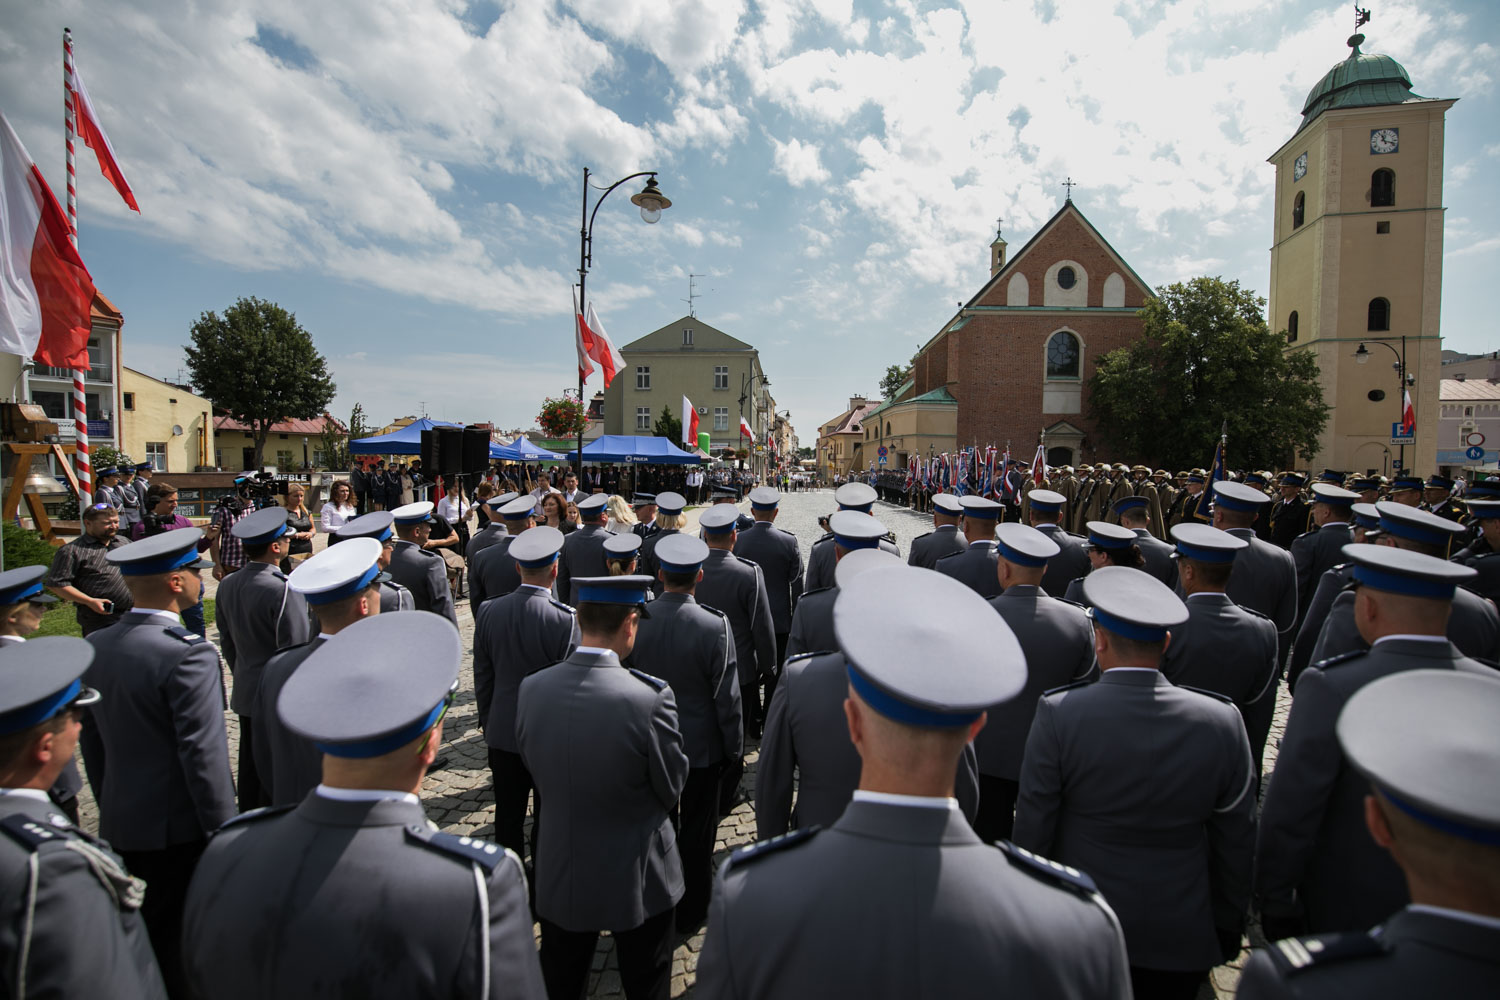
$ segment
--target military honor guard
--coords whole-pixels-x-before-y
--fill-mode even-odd
[[[1249,899],[1256,807],[1250,749],[1239,713],[1227,698],[1174,685],[1156,668],[1170,644],[1170,631],[1188,621],[1188,609],[1174,593],[1143,573],[1113,566],[1097,569],[1083,581],[1095,627],[1094,648],[1102,674],[1099,680],[1052,691],[1042,698],[1025,747],[1014,835],[1015,844],[1089,874],[1121,920],[1136,997],[1193,998],[1211,968],[1238,955]]]
[[[1310,523],[1309,505],[1302,495],[1302,490],[1306,483],[1306,477],[1296,472],[1285,472],[1278,480],[1280,499],[1274,502],[1266,513],[1269,529],[1269,541],[1284,549],[1290,550],[1293,541],[1308,530]]]
[[[805,589],[810,591],[830,586],[835,558],[831,547],[832,531],[813,543],[809,556],[804,581]],[[835,491],[835,501],[840,511],[854,511],[870,515],[877,499],[876,490],[862,482],[851,482],[839,486]],[[898,547],[888,538],[882,538],[879,546],[896,555],[900,554]]]
[[[1372,844],[1395,859],[1411,889],[1411,902],[1374,927],[1334,934],[1277,941],[1250,957],[1237,987],[1240,1000],[1286,1000],[1321,997],[1356,997],[1380,1000],[1421,996],[1478,997],[1490,992],[1500,971],[1500,890],[1496,884],[1496,844],[1500,842],[1500,798],[1494,776],[1500,768],[1500,747],[1493,721],[1500,716],[1500,681],[1453,671],[1412,670],[1373,681],[1355,692],[1338,715],[1335,731],[1343,757],[1364,782],[1363,819]]]
[[[1082,544],[1088,558],[1090,573],[1108,566],[1128,568],[1144,572],[1145,562],[1138,543],[1138,536],[1131,529],[1104,521],[1092,521],[1087,524],[1088,535]],[[1089,603],[1083,586],[1086,576],[1080,576],[1069,583],[1064,598],[1071,602],[1087,607]]]
[[[211,641],[182,627],[180,613],[197,603],[203,566],[197,550],[201,530],[180,527],[109,552],[130,588],[135,607],[113,626],[88,636],[96,657],[82,678],[102,696],[89,710],[97,746],[85,748],[85,764],[99,783],[99,834],[119,852],[130,872],[150,885],[141,908],[170,996],[186,997],[179,946],[187,884],[211,833],[235,814],[235,790],[229,764],[220,658]],[[239,750],[246,756],[248,719],[242,718]]]
[[[664,593],[650,604],[650,617],[640,622],[632,652],[624,660],[625,665],[666,682],[675,696],[684,751],[690,765],[677,810],[678,842],[684,875],[684,893],[676,908],[675,926],[679,935],[697,932],[707,915],[713,878],[712,858],[719,817],[720,786],[725,766],[742,757],[744,732],[734,638],[727,615],[699,603],[694,595],[711,552],[704,542],[683,533],[663,539],[656,549]]]
[[[82,712],[99,701],[99,694],[80,680],[95,658],[94,646],[74,637],[46,637],[30,643],[0,646],[0,886],[0,981],[5,995],[18,999],[50,997],[109,997],[124,1000],[164,1000],[167,995],[141,912],[145,888],[106,841],[87,834],[54,807],[47,794],[71,760],[80,735]]]
[[[787,659],[809,652],[824,652],[838,649],[833,629],[833,607],[838,595],[836,567],[828,586],[805,590],[793,616],[786,652]],[[830,530],[826,544],[831,546],[835,567],[851,552],[869,549],[881,549],[880,543],[887,535],[885,527],[872,515],[855,511],[838,511],[829,519]]]
[[[486,520],[480,530],[472,535],[465,549],[465,555],[471,578],[474,558],[480,552],[498,542],[509,534],[507,523],[501,512],[504,506],[518,498],[521,494],[511,491],[491,498],[480,505],[481,516]]]
[[[962,550],[938,558],[933,569],[967,585],[986,600],[999,594],[1000,586],[998,577],[995,533],[1003,508],[998,502],[984,497],[969,495],[962,498],[962,531],[969,544]]]
[[[568,657],[581,640],[574,609],[553,597],[564,536],[559,529],[543,525],[528,530],[510,541],[508,554],[518,567],[522,584],[514,590],[486,602],[478,611],[475,628],[473,670],[477,710],[488,753],[495,799],[495,840],[525,859],[524,822],[534,782],[521,757],[516,736],[516,717],[520,685],[527,676]],[[538,836],[533,826],[533,849]]]
[[[988,708],[989,722],[975,739],[979,773],[980,797],[975,829],[983,840],[991,842],[1011,837],[1024,748],[1039,700],[1045,692],[1088,678],[1095,667],[1093,627],[1084,608],[1046,594],[1040,587],[1049,560],[1060,554],[1056,543],[1036,529],[1021,524],[1002,524],[997,527],[998,571],[1002,592],[989,602],[1015,635],[1026,658],[1025,685],[1017,696]]]
[[[119,468],[112,466],[96,470],[95,474],[94,499],[96,503],[107,503],[118,512],[123,508],[123,500],[118,490],[119,474]]]
[[[507,533],[474,557],[470,569],[469,584],[470,608],[477,620],[478,612],[487,600],[510,593],[521,585],[521,577],[516,562],[508,553],[509,545],[522,534],[535,526],[536,499],[527,493],[501,506],[500,513],[507,527]]]
[[[969,587],[935,572],[890,563],[860,574],[842,588],[834,618],[845,662],[847,736],[861,760],[858,788],[841,816],[827,829],[810,828],[736,851],[721,869],[698,968],[698,988],[706,994],[754,1000],[848,996],[880,998],[993,996],[997,991],[1032,996],[1127,997],[1130,993],[1119,926],[1085,874],[1004,844],[987,844],[976,835],[957,808],[953,781],[962,751],[985,723],[985,709],[1015,695],[1024,686],[1024,655],[1006,625]],[[887,942],[869,961],[850,961],[850,941]]]
[[[378,563],[381,573],[379,578],[380,604],[380,614],[415,610],[415,601],[410,590],[393,580],[388,572],[394,549],[393,515],[388,511],[375,511],[350,520],[330,534],[329,545],[353,539],[370,538],[382,544]]]
[[[241,812],[270,803],[255,766],[252,717],[263,666],[276,651],[307,642],[310,632],[308,611],[302,596],[291,591],[278,564],[286,557],[294,528],[288,523],[285,507],[268,507],[251,513],[235,523],[230,532],[242,543],[247,564],[220,582],[216,600],[216,618],[222,652],[234,679],[229,707],[239,715],[238,789]]]
[[[963,551],[969,543],[959,526],[963,510],[960,499],[953,494],[939,493],[932,497],[933,530],[913,540],[908,557],[908,564],[918,568],[934,569],[938,558]]]
[[[589,495],[578,500],[579,527],[564,538],[559,559],[556,585],[558,593],[565,603],[572,600],[571,580],[575,578],[607,575],[603,547],[606,540],[614,534],[603,525],[609,496],[599,493]]]
[[[447,564],[437,552],[425,548],[433,521],[433,504],[429,501],[421,501],[396,507],[392,512],[396,536],[389,569],[392,578],[412,593],[417,610],[426,611],[445,617],[457,627],[457,621],[452,592],[447,581]]]
[[[1341,549],[1352,541],[1352,532],[1349,523],[1352,504],[1359,501],[1359,494],[1325,482],[1318,482],[1312,486],[1314,497],[1311,512],[1314,527],[1293,541],[1290,550],[1296,567],[1299,605],[1299,623],[1304,616],[1322,574],[1341,561]]]
[[[1256,852],[1255,889],[1268,939],[1307,933],[1365,930],[1386,919],[1411,900],[1398,866],[1370,838],[1364,824],[1365,780],[1349,766],[1336,741],[1335,726],[1340,712],[1358,689],[1379,678],[1407,670],[1434,669],[1461,671],[1494,677],[1490,668],[1461,654],[1444,633],[1457,587],[1475,576],[1474,570],[1421,553],[1383,545],[1350,544],[1343,553],[1354,565],[1356,626],[1370,648],[1314,664],[1300,677],[1275,768],[1264,798]]]
[[[136,467],[132,465],[120,466],[120,482],[115,488],[115,494],[119,500],[121,530],[127,538],[131,537],[134,526],[142,522],[144,513],[143,494],[136,489]]]
[[[1144,561],[1143,570],[1171,589],[1177,587],[1178,577],[1176,564],[1173,558],[1174,549],[1172,545],[1152,535],[1150,530],[1151,514],[1148,498],[1143,496],[1128,496],[1116,502],[1112,510],[1121,526],[1134,532],[1138,539],[1137,543]]]
[[[286,728],[314,743],[323,753],[323,781],[294,808],[263,809],[239,817],[216,833],[196,871],[188,898],[183,950],[193,995],[231,1000],[329,993],[350,996],[544,997],[524,876],[515,854],[481,840],[440,833],[427,819],[418,797],[423,776],[442,742],[442,721],[457,691],[461,638],[444,617],[415,612],[360,620],[325,641],[287,681],[277,705]]]
[[[550,1000],[580,1000],[586,988],[598,934],[608,929],[614,937],[622,982],[628,997],[666,999],[670,993],[672,914],[684,891],[683,870],[671,817],[682,795],[690,765],[683,746],[675,695],[665,680],[622,666],[633,647],[652,581],[642,575],[579,579],[578,617],[583,641],[568,658],[524,679],[520,689],[516,734],[521,756],[536,782],[541,803],[541,837],[536,849],[535,911],[541,927],[541,964]]]
[[[688,524],[685,513],[686,501],[679,493],[668,491],[656,495],[654,504],[656,513],[653,531],[644,536],[639,558],[641,573],[655,580],[658,569],[654,555],[654,548],[660,538],[680,531]],[[654,596],[661,594],[661,587],[659,581],[652,588]]]
[[[277,652],[267,661],[261,676],[251,721],[256,730],[253,741],[257,772],[273,806],[295,806],[321,781],[322,753],[312,741],[287,728],[276,709],[282,689],[309,657],[329,639],[354,623],[381,612],[380,586],[384,575],[379,566],[384,544],[373,538],[350,539],[318,553],[299,564],[288,577],[288,589],[301,596],[319,620],[319,633],[306,642]],[[391,517],[389,512],[381,512],[375,516]]]
[[[1062,529],[1060,524],[1066,500],[1062,495],[1052,491],[1036,489],[1031,491],[1028,497],[1029,523],[1048,537],[1059,549],[1059,554],[1048,560],[1048,567],[1039,586],[1050,596],[1062,598],[1072,580],[1087,573],[1090,568],[1089,558],[1082,544],[1083,538]]]

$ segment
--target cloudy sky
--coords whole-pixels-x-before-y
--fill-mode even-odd
[[[1141,275],[1155,286],[1209,272],[1267,292],[1273,174],[1264,159],[1294,132],[1307,90],[1347,52],[1351,5],[1252,0],[971,0],[199,0],[5,1],[0,27],[0,105],[58,192],[63,189],[61,30],[74,28],[77,62],[143,209],[131,214],[79,148],[81,249],[98,285],[126,314],[127,365],[174,378],[192,321],[252,294],[293,310],[332,364],[340,416],[360,401],[378,422],[424,409],[435,417],[530,426],[540,400],[574,381],[569,285],[576,281],[582,168],[604,181],[651,168],[674,204],[656,227],[643,224],[622,188],[600,210],[589,289],[607,331],[622,344],[684,315],[689,273],[697,274],[699,318],[759,347],[779,406],[789,409],[805,444],[852,393],[874,393],[886,365],[905,361],[983,281],[997,216],[1014,251],[1061,205],[1064,177],[1076,179],[1075,201]],[[1365,48],[1397,57],[1422,95],[1462,98],[1448,114],[1443,324],[1447,347],[1472,351],[1500,348],[1488,293],[1500,268],[1500,101],[1500,11],[1488,0],[1376,2]]]

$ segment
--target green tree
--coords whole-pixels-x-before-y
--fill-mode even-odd
[[[1330,412],[1323,400],[1316,361],[1310,352],[1285,352],[1286,335],[1271,332],[1264,318],[1264,300],[1235,282],[1207,276],[1165,287],[1140,311],[1144,333],[1139,341],[1101,357],[1090,380],[1091,412],[1115,454],[1169,468],[1209,466],[1222,426],[1228,425],[1227,463],[1233,468],[1262,468],[1286,465],[1295,453],[1310,459]]]
[[[680,417],[672,413],[670,406],[664,406],[661,416],[654,422],[653,435],[666,438],[675,445],[680,445],[682,438],[682,423]]]
[[[911,366],[890,365],[879,382],[883,400],[889,401],[895,398],[896,394],[911,374]]]
[[[808,446],[796,449],[796,458],[800,460],[806,460],[815,458],[816,452],[814,447]]]
[[[337,391],[322,355],[316,350],[311,335],[297,323],[294,315],[276,304],[252,297],[240,299],[221,315],[205,311],[191,328],[191,343],[184,349],[195,390],[213,400],[216,408],[250,427],[255,449],[253,467],[262,467],[265,444],[273,424],[286,419],[311,419],[322,413]]]
[[[361,404],[356,403],[351,413],[347,433],[343,432],[331,421],[325,423],[321,436],[320,447],[328,470],[345,470],[352,467],[353,459],[349,446],[350,441],[371,435],[374,431],[368,424]]]

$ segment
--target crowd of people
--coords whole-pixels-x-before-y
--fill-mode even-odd
[[[582,997],[601,931],[612,934],[627,997],[669,996],[673,941],[703,932],[696,991],[709,997],[950,996],[1195,997],[1212,967],[1241,956],[1253,917],[1270,942],[1245,962],[1240,997],[1481,995],[1500,962],[1500,742],[1500,618],[1492,585],[1500,549],[1500,482],[1394,479],[1242,473],[1223,480],[1118,467],[1058,471],[1001,496],[928,494],[934,528],[901,553],[866,482],[844,483],[809,554],[776,523],[783,497],[773,486],[708,478],[694,536],[681,490],[605,492],[602,477],[479,481],[472,493],[360,513],[357,487],[329,526],[294,500],[226,518],[213,538],[179,523],[125,544],[113,506],[97,503],[52,568],[0,576],[0,878],[16,888],[0,902],[0,970],[19,996],[265,997],[309,994]],[[497,843],[435,831],[420,804],[423,775],[437,764],[464,657],[449,548],[468,584],[476,708],[491,767]],[[226,557],[232,541],[241,564],[223,569],[216,617],[238,730],[238,775],[232,775],[218,650],[181,618],[201,597],[202,548]],[[47,594],[77,603],[87,638],[21,641]],[[748,794],[759,841],[712,868],[717,825]],[[76,820],[75,742],[100,809],[97,839]],[[306,521],[330,530],[325,551],[290,562]],[[1273,769],[1266,750],[1281,692],[1292,704]],[[748,786],[743,763],[758,739],[759,765]],[[444,525],[467,544],[433,547]]]

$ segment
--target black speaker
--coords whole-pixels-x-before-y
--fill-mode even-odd
[[[435,430],[427,429],[420,432],[420,460],[428,475],[435,475],[441,472],[441,441]]]
[[[446,477],[450,477],[464,471],[462,468],[464,437],[462,428],[450,427],[436,428],[439,440],[439,460],[437,471]]]
[[[488,429],[468,427],[462,431],[462,467],[459,471],[466,474],[481,473],[490,466],[489,450],[491,438]]]

